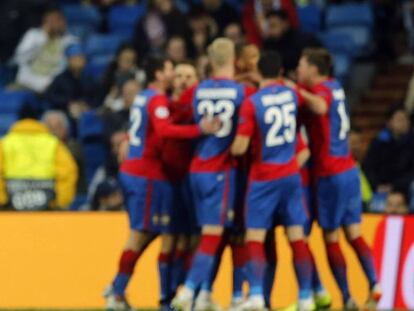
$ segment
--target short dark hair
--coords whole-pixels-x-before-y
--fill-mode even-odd
[[[289,21],[289,17],[288,13],[284,10],[282,9],[278,9],[280,10],[272,10],[266,13],[266,19],[273,17],[279,18],[280,19],[284,21]]]
[[[164,69],[165,63],[170,60],[166,57],[154,56],[146,59],[144,66],[144,68],[146,76],[146,82],[149,83],[154,82],[156,79],[156,73],[157,71],[161,71]]]
[[[302,53],[302,57],[305,57],[309,64],[313,65],[317,67],[318,71],[321,75],[330,75],[332,74],[332,70],[333,64],[332,58],[328,50],[323,48],[306,48]]]
[[[40,114],[40,113],[39,109],[32,104],[28,102],[22,105],[18,112],[18,118],[19,120],[28,119],[32,119],[36,120],[39,118]]]
[[[275,51],[264,51],[263,53],[262,51],[258,64],[258,68],[263,78],[277,78],[281,73],[282,65],[282,61],[281,57],[279,53]]]

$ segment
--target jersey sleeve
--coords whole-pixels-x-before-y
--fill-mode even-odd
[[[155,96],[149,104],[148,108],[148,112],[156,133],[160,136],[164,138],[176,138],[189,139],[196,138],[202,135],[201,130],[198,125],[174,125],[171,121],[170,116],[170,112],[168,106],[168,98],[164,96]]]
[[[195,86],[191,87],[183,92],[178,100],[177,107],[179,107],[179,123],[192,123],[194,118],[193,117],[193,112],[192,101],[195,90],[197,85],[193,85]]]
[[[314,87],[312,91],[315,95],[318,95],[322,97],[325,101],[328,106],[329,109],[332,103],[332,91],[323,85],[318,85]]]
[[[305,105],[305,101],[303,97],[300,92],[300,88],[298,85],[293,91],[296,96],[298,104],[298,107],[303,107]]]
[[[250,99],[245,99],[241,107],[239,117],[239,123],[237,133],[237,135],[248,136],[250,137],[253,136],[255,125],[255,113],[253,104]]]

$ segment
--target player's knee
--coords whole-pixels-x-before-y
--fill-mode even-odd
[[[324,237],[325,243],[329,243],[338,242],[339,240],[339,229],[334,229],[336,230],[325,230],[324,233]]]
[[[344,228],[346,239],[350,242],[360,237],[361,236],[361,232],[360,225],[358,224],[352,224]]]

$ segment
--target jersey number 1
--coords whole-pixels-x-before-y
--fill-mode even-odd
[[[339,140],[343,140],[347,138],[347,135],[350,129],[350,121],[346,111],[346,109],[344,101],[341,101],[338,106],[337,109],[338,114],[339,114],[341,126],[340,124]]]

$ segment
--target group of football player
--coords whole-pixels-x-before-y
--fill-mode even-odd
[[[237,51],[232,41],[218,37],[208,48],[210,77],[198,82],[196,70],[191,63],[175,64],[165,58],[149,58],[146,63],[147,88],[138,94],[130,111],[130,126],[125,158],[121,165],[120,181],[124,192],[130,223],[130,233],[120,259],[118,272],[105,293],[108,310],[130,310],[124,294],[137,262],[149,244],[159,235],[161,244],[158,260],[160,288],[160,305],[162,310],[199,311],[220,310],[210,296],[224,248],[230,245],[233,264],[233,296],[229,310],[236,311],[271,309],[271,296],[277,261],[274,230],[277,225],[283,226],[293,254],[293,264],[299,289],[297,302],[288,308],[292,310],[312,310],[330,307],[332,298],[321,282],[308,242],[313,221],[317,220],[322,229],[329,265],[342,295],[344,309],[355,310],[359,308],[349,293],[346,262],[339,244],[339,232],[342,228],[348,242],[357,255],[369,284],[368,308],[374,308],[381,297],[381,291],[376,275],[371,251],[361,235],[360,223],[362,210],[359,175],[348,148],[348,135],[350,124],[343,88],[338,81],[331,77],[332,61],[326,49],[305,49],[299,61],[296,82],[284,78],[281,58],[277,52],[265,51],[261,53],[253,46],[246,46]],[[238,74],[244,62],[245,67],[254,67],[256,72]],[[243,290],[243,283],[248,283],[248,295]]]

